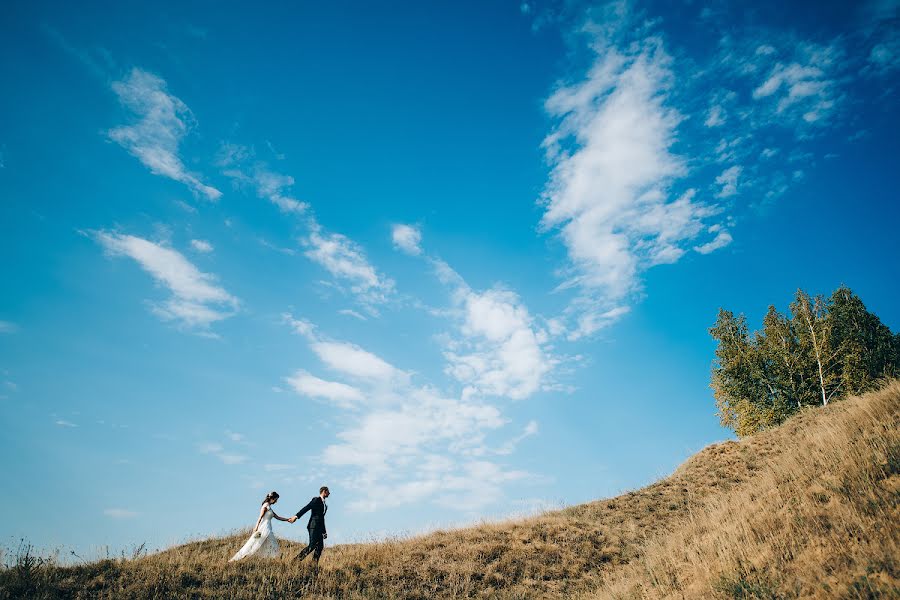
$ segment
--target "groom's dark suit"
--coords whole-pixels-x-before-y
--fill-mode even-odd
[[[310,541],[308,546],[298,554],[297,558],[301,560],[305,558],[310,552],[313,552],[313,559],[317,562],[322,554],[326,532],[324,516],[327,511],[327,506],[320,495],[312,498],[308,504],[299,511],[296,515],[299,520],[307,511],[311,512],[307,527],[309,534]]]

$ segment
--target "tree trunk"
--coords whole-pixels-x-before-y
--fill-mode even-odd
[[[826,392],[824,378],[824,373],[822,361],[822,353],[819,340],[816,334],[815,325],[813,321],[812,307],[807,299],[804,299],[803,315],[811,334],[818,370],[823,407],[828,404],[828,398]]]

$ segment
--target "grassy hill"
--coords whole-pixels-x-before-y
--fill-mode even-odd
[[[0,571],[0,598],[208,598],[267,599],[302,596],[308,598],[434,598],[438,597],[561,598],[900,598],[900,381],[879,391],[803,412],[777,428],[741,440],[713,445],[694,455],[666,479],[615,498],[585,504],[523,520],[434,533],[406,540],[328,547],[317,574],[310,564],[295,564],[288,558],[227,564],[228,557],[244,542],[244,535],[192,543],[133,560],[108,560],[70,568],[20,559],[19,565]],[[300,548],[286,541],[287,557]]]

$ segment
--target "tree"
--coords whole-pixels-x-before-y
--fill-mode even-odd
[[[774,306],[770,306],[763,320],[763,331],[757,334],[757,346],[768,366],[770,378],[778,388],[783,401],[791,407],[791,411],[816,402],[816,388],[814,380],[808,376],[809,372],[807,355],[798,338],[794,321],[779,313]]]
[[[742,436],[781,422],[792,411],[789,400],[774,373],[772,361],[768,359],[758,336],[751,340],[744,315],[735,316],[729,311],[722,309],[718,315],[716,325],[710,329],[710,334],[718,341],[711,385],[714,391],[720,422]]]
[[[850,394],[857,394],[875,387],[880,380],[900,375],[900,355],[898,355],[898,336],[893,335],[888,327],[883,324],[877,316],[867,310],[861,299],[845,286],[841,286],[832,294],[829,304],[829,317],[832,322],[833,340],[840,362],[840,376],[843,393]]]
[[[802,290],[798,289],[794,301],[790,306],[799,343],[814,362],[819,385],[822,406],[826,405],[841,387],[838,356],[833,344],[833,320],[828,318],[827,305],[822,295],[812,298]]]
[[[744,316],[720,308],[715,325],[708,331],[718,343],[711,382],[721,423],[742,437],[778,424],[804,407],[824,405],[839,397],[862,392],[877,386],[885,379],[900,376],[900,334],[894,334],[845,286],[841,286],[827,300],[822,296],[813,297],[801,290],[797,291],[788,316],[783,315],[770,305],[761,329],[751,335]]]

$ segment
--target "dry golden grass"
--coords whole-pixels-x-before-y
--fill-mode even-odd
[[[796,416],[779,428],[750,437],[738,444],[759,457],[760,472],[726,493],[711,496],[669,535],[659,537],[645,546],[641,557],[617,572],[585,598],[900,598],[900,382],[896,381],[879,391]],[[681,468],[689,468],[704,457],[696,456]]]
[[[900,597],[897,561],[900,487],[900,383],[894,382],[884,390],[800,414],[779,428],[743,440],[713,445],[696,454],[665,480],[615,498],[581,505],[523,520],[434,533],[410,539],[326,548],[318,573],[310,563],[297,564],[290,559],[300,547],[287,541],[283,559],[227,563],[228,557],[244,542],[244,534],[192,543],[133,560],[110,560],[67,568],[19,560],[19,566],[0,571],[0,598],[211,598],[260,599],[292,597],[321,598],[572,598],[665,598]]]

